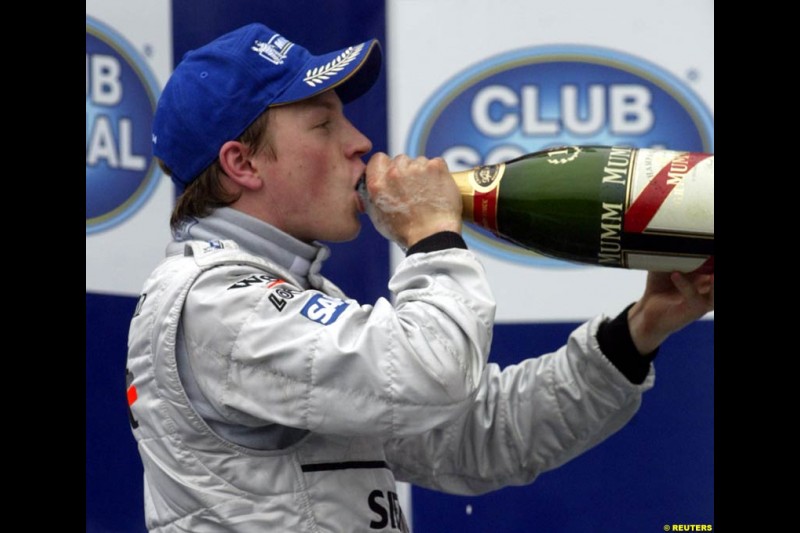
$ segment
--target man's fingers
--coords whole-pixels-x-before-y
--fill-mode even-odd
[[[366,172],[368,177],[376,175],[384,175],[389,166],[391,160],[387,154],[382,152],[377,152],[372,156],[368,162]]]
[[[701,305],[706,313],[714,309],[714,279],[713,275],[704,274],[694,276],[675,272],[671,274],[671,279],[682,296],[688,302],[692,305]]]

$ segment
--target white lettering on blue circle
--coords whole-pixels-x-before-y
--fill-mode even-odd
[[[103,231],[118,224],[136,212],[148,199],[156,187],[160,173],[152,156],[151,139],[152,119],[159,91],[158,86],[146,63],[132,46],[111,28],[87,15],[86,23],[86,234]]]
[[[710,113],[698,97],[680,80],[652,63],[616,51],[584,46],[542,46],[499,55],[486,60],[455,76],[438,89],[422,108],[412,125],[406,150],[409,155],[443,156],[452,171],[503,162],[525,154],[557,146],[576,145],[618,145],[713,153],[713,121]],[[512,245],[475,225],[464,225],[464,236],[471,247],[500,258],[524,264],[564,268],[577,266],[545,257]]]

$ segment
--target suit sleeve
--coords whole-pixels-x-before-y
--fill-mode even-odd
[[[601,353],[595,335],[602,318],[598,317],[576,329],[570,336],[567,343],[556,352],[525,360],[502,370],[495,364],[488,364],[481,384],[470,408],[455,421],[418,437],[392,440],[387,446],[387,454],[398,479],[445,492],[460,494],[479,494],[507,486],[529,484],[541,473],[561,465],[606,439],[629,421],[639,408],[642,394],[654,384],[653,367],[641,384],[633,384]]]

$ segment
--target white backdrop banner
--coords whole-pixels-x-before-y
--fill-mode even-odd
[[[147,276],[163,256],[169,237],[169,217],[173,204],[174,188],[170,180],[165,178],[153,160],[150,142],[152,117],[158,96],[172,69],[171,3],[160,0],[86,0],[86,292],[136,295]]]
[[[640,0],[533,2],[526,0],[391,0],[387,2],[387,36],[389,95],[389,146],[393,153],[445,157],[452,171],[504,161],[526,153],[563,145],[622,145],[713,153],[714,23],[713,2]],[[579,321],[600,313],[615,314],[641,295],[646,272],[640,271],[573,265],[524,252],[470,226],[464,235],[488,270],[498,302],[498,322]],[[401,255],[395,247],[392,260],[396,263]]]

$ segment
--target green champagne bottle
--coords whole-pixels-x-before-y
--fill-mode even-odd
[[[714,200],[713,195],[714,155],[706,153],[604,146],[568,146],[535,152],[500,164],[483,166],[452,174],[464,199],[464,219],[488,230],[502,239],[546,256],[584,264],[645,270],[714,273]]]

